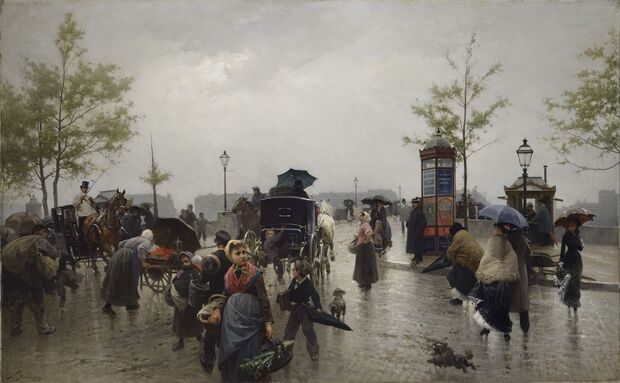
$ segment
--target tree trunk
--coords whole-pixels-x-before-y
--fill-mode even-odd
[[[53,186],[53,193],[54,207],[58,207],[58,186],[59,176],[58,172],[57,172],[54,177]]]
[[[42,189],[41,188],[42,194],[42,201],[44,218],[49,218],[48,198],[48,193],[45,182],[44,181],[41,183]]]
[[[464,155],[463,162],[464,176],[463,174],[464,183],[463,204],[463,205],[465,209],[464,221],[464,225],[465,229],[469,229],[468,228],[469,206],[468,205],[467,184],[468,186],[467,169],[467,159]]]
[[[157,198],[156,189],[156,185],[153,184],[152,186],[153,190],[153,209],[155,218],[158,218],[158,209]]]

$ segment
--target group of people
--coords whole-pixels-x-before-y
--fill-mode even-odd
[[[208,221],[202,211],[199,214],[197,218],[193,210],[193,205],[188,204],[185,209],[182,209],[178,218],[191,227],[195,230],[199,241],[203,241],[206,240],[207,227]]]

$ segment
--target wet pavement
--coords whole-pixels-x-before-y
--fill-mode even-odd
[[[384,260],[380,261],[380,279],[370,291],[362,292],[352,279],[354,256],[346,252],[346,244],[353,236],[353,226],[339,222],[336,229],[336,261],[327,280],[318,287],[323,304],[327,308],[333,290],[338,286],[346,291],[347,314],[345,320],[355,331],[347,332],[315,324],[320,349],[320,361],[312,363],[305,349],[305,340],[300,330],[291,365],[271,375],[273,381],[300,382],[419,382],[442,381],[584,381],[601,380],[616,381],[620,378],[619,359],[619,296],[618,292],[582,291],[582,308],[575,315],[558,302],[553,287],[533,286],[530,290],[532,328],[527,336],[518,328],[518,317],[513,314],[514,328],[512,338],[508,343],[497,333],[484,338],[478,335],[479,329],[471,318],[472,308],[468,306],[450,306],[448,284],[444,276],[388,267]],[[32,315],[27,309],[24,315],[24,333],[16,338],[9,336],[9,309],[2,309],[2,382],[156,382],[197,381],[219,382],[219,371],[207,375],[198,362],[198,341],[188,340],[184,349],[174,352],[169,349],[175,339],[171,333],[172,309],[164,303],[163,297],[145,287],[141,291],[140,310],[131,314],[117,307],[118,316],[112,320],[100,313],[99,287],[101,280],[82,268],[85,275],[83,286],[74,294],[69,294],[64,312],[59,311],[57,298],[46,297],[48,318],[57,328],[56,334],[37,336]],[[429,363],[428,345],[433,339],[447,342],[458,354],[471,349],[477,370],[466,373],[452,368],[438,368]],[[274,300],[278,290],[287,286],[275,284],[273,269],[267,268],[266,277],[275,320],[274,329],[277,336],[282,336],[287,317],[275,304]],[[402,250],[403,240],[395,223],[394,247],[388,256],[390,261],[409,260]]]

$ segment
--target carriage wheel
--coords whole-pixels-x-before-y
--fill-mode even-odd
[[[257,237],[255,232],[251,230],[249,230],[245,233],[243,241],[245,243],[246,247],[252,251],[254,251],[256,247],[257,243]]]
[[[152,290],[157,293],[163,292],[166,287],[170,284],[171,280],[171,276],[172,272],[170,270],[156,269],[148,269],[143,272],[144,281],[144,285],[148,286]]]

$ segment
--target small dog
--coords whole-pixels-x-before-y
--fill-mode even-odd
[[[336,288],[333,293],[334,299],[329,305],[330,311],[333,316],[334,314],[339,321],[341,316],[343,321],[346,311],[346,304],[343,297],[345,291],[339,288]]]
[[[446,343],[438,342],[432,345],[432,358],[427,361],[439,367],[445,368],[452,366],[467,373],[467,367],[476,370],[476,366],[469,361],[473,358],[473,353],[469,350],[465,351],[465,355],[455,354],[453,349]]]

